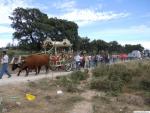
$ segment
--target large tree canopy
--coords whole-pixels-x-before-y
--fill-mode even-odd
[[[11,27],[15,29],[15,31],[13,34],[15,40],[16,38],[19,42],[20,47],[22,48],[32,50],[30,49],[36,50],[40,50],[42,46],[43,41],[48,37],[50,37],[54,40],[62,40],[66,38],[69,39],[74,46],[74,50],[76,48],[75,46],[78,40],[78,27],[76,23],[70,21],[58,19],[56,18],[51,18],[49,19],[47,15],[43,13],[39,10],[34,8],[32,9],[26,8],[28,9],[21,8],[16,8],[13,12],[11,17],[10,15],[10,18],[12,21]]]
[[[15,32],[13,34],[15,40],[16,38],[19,42],[19,45],[25,48],[26,49],[33,49],[37,50],[41,49],[41,45],[43,41],[47,36],[47,35],[46,31],[47,33],[49,29],[50,28],[52,27],[47,25],[49,24],[46,24],[48,19],[48,16],[40,11],[41,10],[35,9],[29,9],[17,8],[13,11],[12,15],[14,16],[10,17],[10,18],[12,21],[11,27],[15,29]]]
[[[142,52],[144,50],[144,46],[143,48],[140,44],[135,45],[127,44],[126,43],[125,47],[124,47],[126,52],[128,53],[133,51],[134,50],[138,50]]]
[[[112,41],[110,42],[109,43],[109,52],[112,53],[120,53],[124,52],[124,47],[120,45],[117,41]]]
[[[78,41],[78,25],[75,23],[70,21],[54,18],[50,18],[48,21],[48,25],[52,26],[52,28],[50,32],[49,31],[50,35],[50,38],[51,36],[52,40],[60,41],[66,38],[71,41],[71,42],[73,45],[73,49],[76,50]]]
[[[10,18],[12,21],[11,27],[15,29],[15,31],[13,34],[15,40],[16,38],[19,42],[19,47],[30,50],[37,50],[37,51],[41,50],[43,42],[47,37],[49,37],[56,41],[60,41],[66,38],[70,40],[73,45],[73,49],[75,50],[79,50],[94,53],[98,53],[102,51],[109,51],[109,53],[120,53],[124,52],[128,53],[132,51],[133,50],[138,50],[142,51],[144,49],[140,44],[134,45],[129,45],[121,46],[117,41],[113,41],[108,43],[102,40],[98,39],[99,40],[94,40],[90,42],[90,39],[87,37],[82,37],[78,36],[78,25],[75,23],[71,21],[64,20],[55,18],[48,18],[48,16],[47,15],[43,13],[38,9],[32,8],[34,9],[26,8],[28,9],[21,8],[16,8],[13,12],[11,17],[10,15]]]
[[[104,52],[102,51],[109,52],[110,54],[125,53],[129,53],[133,51],[134,50],[138,50],[142,52],[144,50],[144,46],[143,48],[140,44],[134,45],[127,44],[124,46],[120,45],[117,41],[112,41],[108,43],[104,41],[99,39],[100,40],[94,40],[90,42],[90,39],[87,37],[80,37],[79,40],[79,48],[81,51],[85,51],[89,53],[99,53]]]

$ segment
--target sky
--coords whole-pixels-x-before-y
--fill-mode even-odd
[[[15,30],[11,28],[11,20],[7,17],[12,15],[13,10],[18,7],[29,8],[37,8],[44,13],[48,15],[49,18],[54,17],[56,17],[60,19],[65,19],[71,21],[73,21],[78,24],[79,28],[78,29],[79,36],[84,37],[88,37],[91,41],[95,39],[99,39],[103,40],[107,42],[113,41],[117,41],[118,43],[123,45],[126,44],[141,44],[144,48],[149,49],[150,49],[150,0],[0,0],[0,47],[4,47],[9,43],[17,44],[17,40],[12,40],[13,38],[12,34]]]

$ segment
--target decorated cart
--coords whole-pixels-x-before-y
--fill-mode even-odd
[[[61,69],[67,71],[71,71],[73,67],[73,56],[72,45],[68,39],[64,39],[63,41],[52,41],[51,38],[47,38],[43,43],[44,52],[47,54],[50,54],[50,66],[52,70],[57,70]]]

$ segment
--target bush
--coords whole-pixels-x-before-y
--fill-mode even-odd
[[[58,84],[65,87],[70,81],[68,80],[66,76],[63,76],[59,78],[57,82]]]
[[[134,61],[125,63],[121,63],[110,65],[101,65],[95,69],[93,71],[93,76],[94,76],[90,84],[90,87],[93,89],[101,90],[114,93],[115,94],[116,94],[122,91],[123,87],[127,87],[134,90],[144,90],[149,92],[150,86],[150,75],[149,77],[150,69],[150,61],[146,61],[142,60],[140,61]]]
[[[93,89],[95,89],[107,92],[109,92],[114,95],[116,95],[122,91],[123,84],[121,80],[117,79],[119,80],[110,80],[107,78],[101,79],[103,78],[96,78],[92,79],[92,80],[90,84],[90,88]]]
[[[116,95],[122,91],[124,85],[132,80],[132,77],[133,71],[127,68],[126,65],[120,64],[116,64],[112,65],[102,65],[96,69],[94,71],[93,69],[93,74],[94,78],[92,80],[90,84],[90,87],[93,89],[102,90],[107,92],[111,92],[112,94]]]
[[[99,90],[108,91],[109,89],[109,83],[107,79],[95,78],[94,77],[91,81],[90,86],[91,89],[95,89]]]
[[[11,59],[15,54],[15,52],[13,51],[9,51],[8,54],[10,58]]]
[[[143,79],[145,80],[141,80],[140,85],[141,89],[145,90],[150,91],[150,80],[148,79]]]
[[[107,83],[109,83],[109,91],[111,94],[116,96],[116,94],[117,96],[119,92],[120,94],[121,90],[122,92],[123,86],[122,80],[112,81],[111,80]]]
[[[142,90],[149,91],[150,87],[150,75],[149,77],[150,69],[150,62],[148,61],[141,61],[143,62],[138,62],[134,65],[136,65],[136,69],[135,67],[133,71],[135,73],[132,75],[133,79],[131,83],[129,84],[129,88],[133,89],[134,90]]]
[[[102,76],[100,77],[105,76],[108,74],[109,68],[111,66],[102,64],[100,66],[95,68],[92,72],[94,77],[99,77]]]
[[[144,92],[143,99],[144,97],[144,103],[149,106],[150,106],[150,91],[148,92]]]
[[[74,72],[70,75],[70,78],[72,81],[77,83],[82,80],[87,80],[85,79],[89,76],[88,75],[86,72],[76,71]]]
[[[110,73],[108,75],[108,79],[112,80],[113,81],[119,81],[117,80],[122,81],[123,84],[130,82],[132,80],[132,76],[133,72],[132,70],[127,69],[127,67],[123,65],[113,65],[115,66],[111,66],[108,73]]]
[[[63,86],[66,91],[71,92],[77,92],[78,91],[77,84],[76,85],[73,81],[72,83],[72,79],[71,81],[68,77],[64,76],[65,77],[61,77],[58,81],[57,83],[61,86]]]
[[[77,87],[81,80],[85,80],[88,76],[88,73],[86,72],[77,71],[70,74],[72,75],[69,76],[59,77],[58,81],[57,82],[58,84],[64,87],[66,91],[71,92],[76,92],[80,90],[77,88]]]
[[[121,64],[116,64],[112,65],[102,65],[99,67],[93,70],[93,76],[95,77],[99,77],[108,76],[110,80],[111,79],[114,79],[112,78],[116,79],[116,76],[118,78],[119,77],[122,81],[126,83],[127,82],[131,81],[132,80],[132,76],[134,72],[133,71],[133,70],[127,68],[125,65]]]

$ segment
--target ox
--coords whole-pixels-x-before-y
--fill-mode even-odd
[[[19,71],[17,75],[19,76],[21,72],[21,71],[26,70],[26,76],[28,76],[29,70],[31,70],[35,69],[36,74],[39,74],[40,70],[42,66],[45,66],[46,70],[46,72],[48,72],[49,64],[49,56],[45,54],[37,55],[39,54],[35,54],[28,56],[23,60],[24,61],[19,64],[12,63],[14,64],[12,64],[12,68],[13,72],[15,69],[20,68]]]

